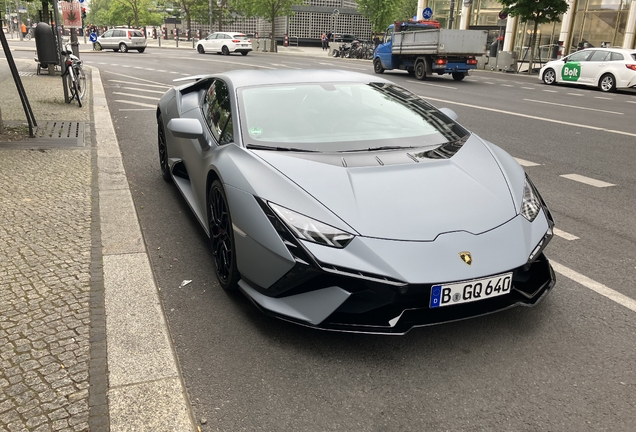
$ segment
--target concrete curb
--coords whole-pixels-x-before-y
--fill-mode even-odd
[[[108,397],[111,431],[149,430],[166,432],[196,430],[165,318],[162,306],[124,170],[120,151],[107,103],[99,69],[92,68],[94,131],[97,144],[97,159],[103,263],[103,278],[106,320],[107,356],[109,379]]]

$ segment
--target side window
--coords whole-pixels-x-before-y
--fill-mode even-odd
[[[212,34],[207,37],[208,40],[216,39],[217,34],[215,33]]]
[[[233,142],[233,124],[231,116],[231,110],[230,97],[227,85],[223,81],[216,79],[211,85],[206,94],[202,108],[205,119],[212,134],[219,144],[225,144]]]
[[[592,51],[581,51],[575,53],[571,55],[568,59],[569,62],[578,62],[587,61],[587,60],[590,55]]]
[[[606,51],[605,51],[597,50],[599,51],[594,51],[592,55],[589,59],[588,61],[597,62],[601,62],[606,61],[610,58],[610,53]]]
[[[114,32],[114,36],[118,38],[126,37],[125,36],[125,31],[121,30],[117,30]]]
[[[611,52],[611,61],[620,61],[624,60],[624,58],[623,54],[614,52]]]
[[[112,37],[113,32],[114,31],[110,30],[106,32],[101,36],[107,38],[109,37]]]

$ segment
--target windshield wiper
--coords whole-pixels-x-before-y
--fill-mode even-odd
[[[246,147],[251,149],[262,150],[283,151],[306,152],[316,152],[318,151],[312,150],[289,147],[268,146],[255,144],[247,144]]]
[[[341,151],[344,152],[354,152],[371,151],[388,150],[392,150],[409,149],[423,147],[421,146],[416,146],[418,147],[410,146],[379,146],[381,147],[376,147],[363,149],[349,150]]]

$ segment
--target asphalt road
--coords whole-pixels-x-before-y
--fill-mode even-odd
[[[555,215],[559,232],[547,249],[547,256],[562,266],[553,292],[537,308],[512,310],[473,320],[413,330],[401,338],[318,332],[264,316],[241,295],[226,295],[215,281],[206,236],[175,187],[160,180],[153,106],[175,77],[243,68],[340,68],[373,74],[371,62],[257,53],[227,57],[149,48],[144,54],[107,52],[81,55],[88,65],[100,68],[130,184],[194,414],[203,431],[306,431],[508,430],[515,431],[631,431],[636,421],[636,312],[562,275],[581,275],[636,300],[636,175],[633,168],[636,157],[636,92],[609,94],[586,88],[544,86],[537,78],[479,71],[459,84],[446,76],[420,82],[398,72],[383,75],[425,97],[435,105],[455,109],[461,124],[522,160]],[[575,174],[613,185],[602,188],[561,176]],[[193,282],[180,289],[182,280]],[[286,107],[276,107],[284,117]],[[347,118],[335,108],[334,115]]]

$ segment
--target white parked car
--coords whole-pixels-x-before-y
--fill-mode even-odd
[[[541,68],[539,77],[545,84],[568,83],[592,86],[597,86],[601,91],[608,92],[632,87],[636,87],[636,50],[616,48],[588,48],[574,53],[559,60],[549,62]]]
[[[214,52],[228,55],[235,52],[239,52],[245,56],[252,50],[252,43],[250,38],[243,33],[221,32],[216,32],[211,34],[197,43],[197,51],[201,54],[208,52]]]

